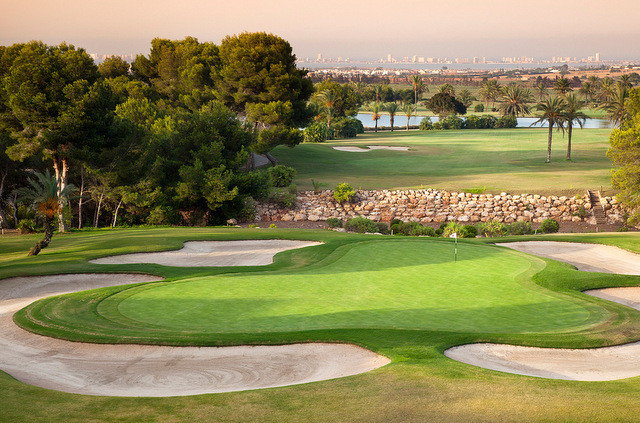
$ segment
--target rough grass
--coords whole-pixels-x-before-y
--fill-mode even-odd
[[[108,398],[67,394],[28,386],[0,372],[0,420],[13,422],[174,421],[348,422],[497,421],[635,421],[640,410],[637,398],[640,388],[640,377],[611,382],[578,382],[549,380],[499,373],[452,361],[442,355],[442,351],[452,345],[483,340],[531,345],[582,347],[629,341],[637,338],[640,327],[640,312],[583,295],[578,290],[606,286],[639,285],[639,277],[578,272],[565,264],[544,260],[546,266],[525,283],[534,288],[532,295],[545,294],[555,298],[567,298],[565,306],[576,304],[593,313],[591,323],[602,322],[589,328],[580,327],[543,335],[529,332],[493,333],[472,330],[476,317],[470,316],[459,330],[349,328],[283,333],[226,334],[221,340],[227,343],[248,342],[288,342],[313,339],[352,342],[366,346],[391,358],[392,364],[373,372],[347,378],[289,387],[235,393],[166,398]],[[318,273],[327,268],[327,276],[350,272],[383,272],[391,266],[391,261],[381,261],[366,250],[358,251],[358,246],[377,244],[371,236],[339,234],[327,231],[248,230],[199,228],[93,231],[55,237],[50,247],[37,258],[47,273],[75,271],[147,271],[173,280],[186,279],[203,280],[213,274],[219,279],[251,278],[272,273],[280,276],[304,274],[306,266],[314,266]],[[240,239],[269,237],[320,240],[326,245],[280,254],[272,266],[237,269],[179,269],[150,265],[105,266],[88,264],[86,258],[137,250],[177,248],[187,239]],[[0,277],[40,271],[34,259],[23,256],[32,242],[28,237],[0,238],[0,262]],[[640,237],[632,233],[547,236],[535,238],[609,243],[640,251]],[[530,259],[522,253],[460,241],[459,246],[495,253],[510,266]],[[352,261],[340,261],[349,254],[333,257],[335,250],[347,250],[370,257],[370,269],[348,266]],[[449,240],[425,240],[423,244],[451,247]],[[410,240],[414,246],[421,244],[423,240]],[[463,304],[468,300],[455,294]],[[440,262],[435,266],[444,268],[447,264]],[[389,257],[402,263],[402,257]]]
[[[552,194],[584,194],[585,190],[610,186],[611,163],[606,156],[610,129],[575,129],[572,141],[572,161],[566,161],[566,140],[561,133],[554,133],[552,163],[546,163],[547,130],[538,128],[518,128],[516,129],[437,131],[402,131],[363,134],[354,139],[317,144],[302,144],[293,149],[278,147],[273,153],[283,165],[295,167],[298,171],[295,182],[300,190],[312,190],[311,180],[324,183],[331,189],[339,183],[346,182],[359,189],[383,189],[431,187],[453,191],[463,191],[484,187],[491,193],[509,192],[514,194],[527,193]],[[409,151],[378,150],[361,153],[338,151],[331,148],[338,145],[361,146],[372,145],[409,146]]]

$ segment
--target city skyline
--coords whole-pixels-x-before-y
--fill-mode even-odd
[[[178,40],[189,36],[219,44],[224,36],[248,32],[264,31],[278,35],[290,42],[297,57],[315,57],[320,53],[334,57],[348,57],[354,60],[375,60],[385,57],[389,52],[397,57],[514,57],[591,56],[597,51],[607,60],[640,59],[640,44],[629,41],[640,39],[640,8],[631,0],[612,0],[605,4],[591,0],[541,0],[533,4],[515,7],[511,0],[495,0],[489,4],[462,0],[453,7],[447,4],[409,0],[398,7],[391,7],[388,2],[378,0],[342,2],[328,0],[311,8],[293,0],[279,0],[270,3],[253,0],[237,3],[214,4],[205,0],[183,0],[180,4],[167,0],[128,2],[121,0],[108,0],[101,2],[85,2],[78,0],[15,2],[4,8],[0,21],[0,44],[5,45],[39,39],[48,44],[58,44],[64,41],[93,53],[125,55],[148,54],[151,40],[157,37]]]

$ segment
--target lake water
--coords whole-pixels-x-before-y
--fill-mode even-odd
[[[609,121],[604,119],[587,119],[583,127],[584,128],[611,128],[613,127]],[[375,122],[372,118],[372,113],[359,113],[356,117],[362,122],[365,127],[374,128],[375,126]],[[538,118],[517,118],[517,127],[521,128],[530,127]],[[407,120],[406,116],[396,115],[394,121],[394,127],[405,128],[407,124]],[[390,116],[383,113],[378,121],[378,127],[386,126],[390,126]],[[423,117],[412,117],[408,125],[419,125]],[[532,127],[549,127],[546,123],[543,125],[537,124]],[[431,121],[434,122],[438,121],[438,117],[431,116]],[[579,125],[573,125],[577,127]]]

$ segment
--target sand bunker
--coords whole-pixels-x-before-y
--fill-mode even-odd
[[[617,346],[591,349],[561,349],[526,347],[485,343],[458,346],[445,351],[446,356],[455,360],[493,370],[546,378],[585,381],[601,381],[621,379],[640,375],[640,342]],[[640,275],[640,256],[615,247],[601,245],[537,241],[498,244],[528,253],[569,263],[581,270],[599,272],[619,273]],[[640,310],[640,287],[627,287],[585,291],[586,294],[617,302]]]
[[[211,267],[232,266],[256,266],[272,264],[274,255],[283,251],[322,244],[318,242],[283,240],[244,240],[242,241],[195,241],[185,242],[183,248],[179,250],[161,252],[129,254],[99,258],[90,262],[100,264],[133,264],[148,263],[179,267],[194,267],[207,266]]]
[[[49,276],[12,278],[0,281],[0,369],[25,383],[66,392],[91,395],[163,397],[225,392],[274,387],[338,378],[366,372],[388,364],[389,360],[370,351],[353,345],[320,343],[277,346],[199,347],[176,347],[129,345],[108,345],[77,343],[36,335],[18,328],[12,321],[12,314],[37,299],[53,295],[115,285],[153,281],[159,279],[146,275],[118,274],[77,274]]]
[[[396,146],[367,146],[367,148],[358,147],[354,146],[345,146],[343,147],[337,146],[332,147],[336,150],[350,152],[366,152],[374,150],[380,150],[378,149],[397,151],[408,151],[410,147]]]

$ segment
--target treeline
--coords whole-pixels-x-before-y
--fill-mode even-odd
[[[21,189],[45,188],[41,183],[35,184],[50,168],[59,195],[71,184],[75,189],[71,199],[62,202],[58,215],[59,228],[91,226],[154,224],[187,225],[220,224],[231,218],[251,217],[253,200],[273,197],[271,173],[254,170],[253,154],[266,154],[277,145],[293,146],[303,141],[302,130],[314,116],[307,103],[314,88],[305,71],[296,68],[296,58],[289,43],[279,37],[265,33],[244,33],[224,38],[219,46],[192,38],[177,41],[153,39],[149,56],[139,55],[131,64],[113,56],[97,66],[85,51],[66,44],[50,46],[37,41],[0,48],[0,227],[7,228],[32,226],[36,213],[28,202],[21,201]]]

